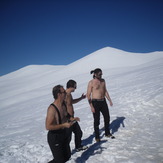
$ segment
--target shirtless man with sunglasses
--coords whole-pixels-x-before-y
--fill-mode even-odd
[[[93,79],[90,81],[89,81],[87,89],[87,98],[92,111],[94,120],[94,124],[95,138],[96,142],[100,142],[100,135],[99,131],[100,119],[100,112],[101,112],[104,118],[104,122],[105,134],[106,137],[115,138],[110,132],[110,127],[109,129],[110,123],[110,116],[108,106],[106,101],[106,97],[109,102],[111,107],[113,105],[112,101],[106,88],[106,84],[104,79],[102,77],[102,70],[99,68],[94,69],[96,70],[91,71],[91,75],[93,72]]]

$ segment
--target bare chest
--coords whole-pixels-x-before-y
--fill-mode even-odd
[[[94,81],[93,84],[93,90],[103,90],[104,88],[104,82],[98,81]]]
[[[65,123],[67,120],[67,116],[66,118],[67,114],[67,111],[65,107],[61,107],[63,108],[58,108],[58,111],[55,112],[55,115],[57,123],[58,125],[60,122],[61,119],[61,123]]]

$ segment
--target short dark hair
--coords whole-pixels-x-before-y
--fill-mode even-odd
[[[58,97],[58,93],[62,93],[61,92],[60,88],[64,88],[63,87],[62,85],[57,85],[53,87],[52,92],[54,99],[57,99]]]
[[[76,81],[72,80],[69,80],[67,83],[66,88],[74,88],[76,84]]]
[[[97,69],[91,71],[90,74],[94,73],[95,74],[100,73],[98,72],[102,72],[103,71],[99,68],[95,68]],[[95,75],[93,75],[93,78],[95,78]]]

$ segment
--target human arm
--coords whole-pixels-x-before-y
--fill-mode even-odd
[[[86,98],[86,95],[84,95],[84,92],[81,96],[81,97],[74,99],[72,99],[72,104],[78,103],[80,101],[85,98]]]
[[[87,91],[87,95],[86,95],[88,100],[89,106],[90,104],[91,110],[94,114],[95,112],[95,110],[93,106],[91,97],[92,89],[92,84],[91,80],[88,84]]]
[[[105,89],[105,96],[108,100],[110,104],[110,106],[113,106],[113,104],[109,94],[106,88],[106,84],[104,85]]]

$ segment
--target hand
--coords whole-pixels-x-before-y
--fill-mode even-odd
[[[75,117],[74,120],[79,121],[80,121],[80,118],[79,117]]]
[[[71,126],[78,121],[74,120],[68,123],[72,124],[71,125]]]
[[[86,98],[86,95],[84,95],[84,92],[81,96],[81,100],[82,99]]]
[[[91,107],[92,114],[93,113],[95,113],[95,111],[94,107]]]
[[[113,104],[111,100],[110,102],[110,106],[113,106]]]
[[[64,128],[70,128],[72,126],[71,122],[67,122],[63,124],[64,126]]]

